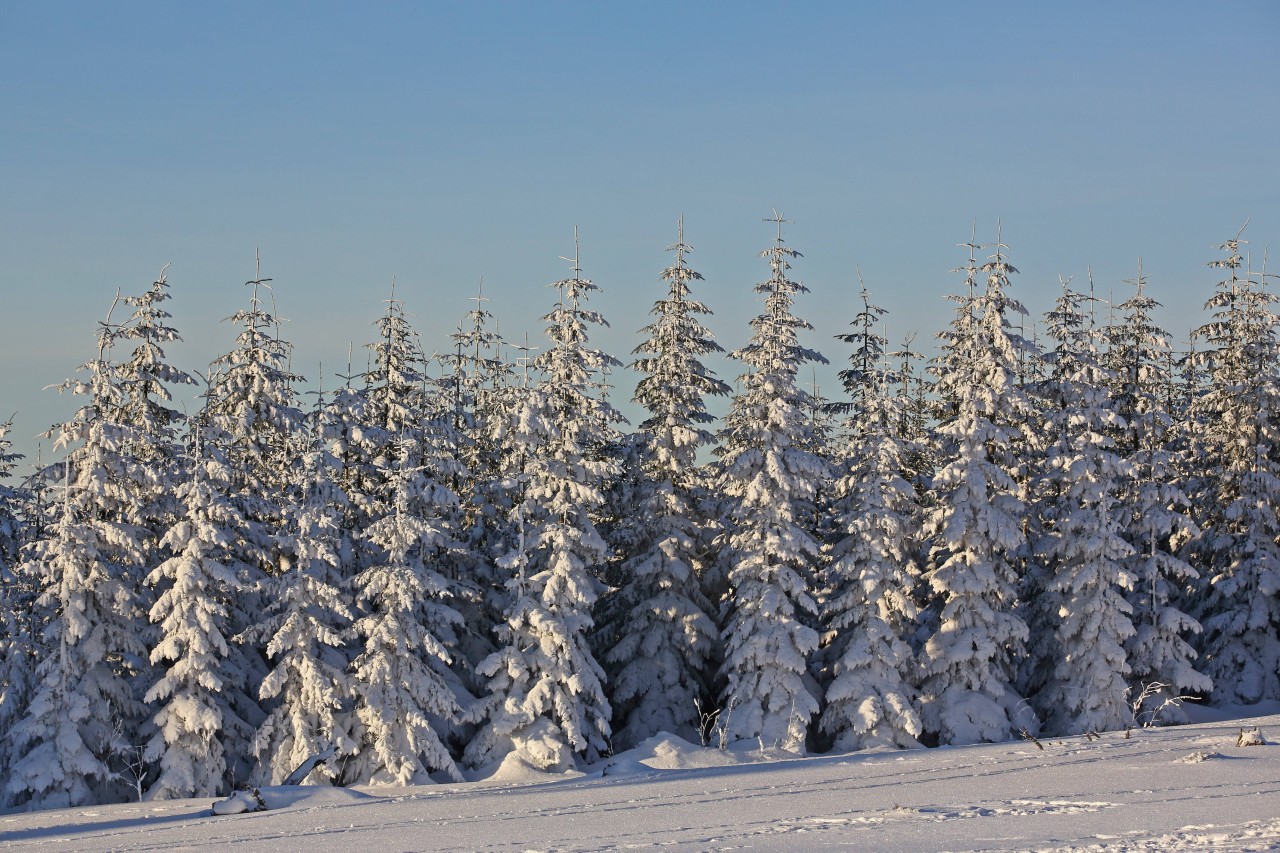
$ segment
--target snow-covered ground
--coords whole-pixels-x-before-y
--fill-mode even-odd
[[[1280,744],[1236,746],[1243,726],[1280,741],[1280,715],[1084,737],[978,746],[802,758],[757,750],[725,753],[660,736],[585,773],[549,779],[506,765],[484,782],[397,789],[272,788],[261,791],[270,811],[212,817],[208,800],[188,800],[0,815],[0,848],[68,851],[205,849],[234,844],[236,850],[379,851],[678,850],[967,850],[1052,849],[1083,850],[1280,849]]]

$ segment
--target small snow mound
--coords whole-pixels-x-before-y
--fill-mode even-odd
[[[606,777],[622,777],[653,773],[655,769],[639,761],[629,758],[618,758],[609,761],[603,766],[602,775]]]
[[[524,783],[543,782],[556,778],[574,778],[585,775],[576,769],[544,769],[534,766],[517,751],[512,751],[496,767],[491,774],[483,773],[477,775],[476,781],[512,783]]]
[[[660,732],[642,742],[632,749],[615,756],[614,761],[633,761],[655,770],[687,770],[715,768],[803,758],[803,754],[776,747],[761,747],[757,741],[741,741],[723,749],[699,746],[668,732]]]
[[[653,769],[671,770],[698,769],[734,765],[741,762],[734,755],[716,749],[698,746],[670,733],[661,732],[642,742],[632,749],[620,754],[618,758],[624,757]]]
[[[1177,761],[1180,763],[1193,764],[1224,757],[1218,752],[1195,751]]]
[[[729,752],[737,757],[740,763],[751,763],[781,761],[790,760],[805,757],[802,753],[786,749],[780,746],[763,746],[757,741],[742,740],[729,747]]]

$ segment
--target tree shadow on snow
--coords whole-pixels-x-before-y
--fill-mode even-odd
[[[141,815],[94,821],[55,824],[18,830],[0,831],[0,847],[21,841],[52,840],[57,838],[74,839],[79,836],[132,830],[140,828],[150,829],[169,824],[188,822],[196,819],[213,817],[206,808],[204,810],[163,815]]]

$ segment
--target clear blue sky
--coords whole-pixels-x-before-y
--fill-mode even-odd
[[[170,357],[197,370],[230,347],[233,330],[219,320],[245,304],[257,245],[305,376],[344,368],[348,342],[367,343],[393,276],[428,345],[443,347],[481,276],[507,338],[542,337],[538,320],[555,296],[542,286],[564,276],[575,224],[581,226],[583,271],[605,290],[594,302],[614,327],[594,340],[625,360],[639,337],[682,212],[717,336],[731,349],[746,340],[771,207],[788,215],[788,241],[805,254],[794,272],[813,292],[796,307],[818,327],[809,341],[837,363],[848,355],[837,341],[856,304],[856,264],[889,314],[891,338],[919,329],[923,340],[943,326],[971,221],[989,241],[1000,217],[1019,275],[1016,292],[1037,315],[1050,306],[1060,273],[1083,279],[1090,264],[1102,293],[1131,278],[1141,255],[1167,325],[1181,338],[1213,284],[1210,245],[1230,237],[1248,216],[1254,251],[1280,239],[1280,3],[1268,0],[1214,2],[926,3],[635,2],[631,3],[73,3],[0,0],[0,284],[6,320],[0,352],[0,410],[15,411],[18,445],[72,411],[73,402],[41,387],[67,377],[93,353],[92,332],[117,290],[140,292],[169,261],[175,321],[187,340]],[[619,401],[631,394],[630,376],[619,378]]]

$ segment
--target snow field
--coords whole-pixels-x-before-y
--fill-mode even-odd
[[[664,734],[581,772],[535,782],[510,770],[468,783],[398,788],[263,788],[270,811],[214,818],[208,799],[105,806],[0,816],[0,849],[49,851],[176,850],[232,846],[237,850],[382,851],[821,850],[1267,850],[1280,845],[1280,745],[1236,746],[1242,726],[1280,733],[1280,715],[1240,721],[1220,721],[1081,737],[972,746],[805,757],[760,748],[703,749]]]

